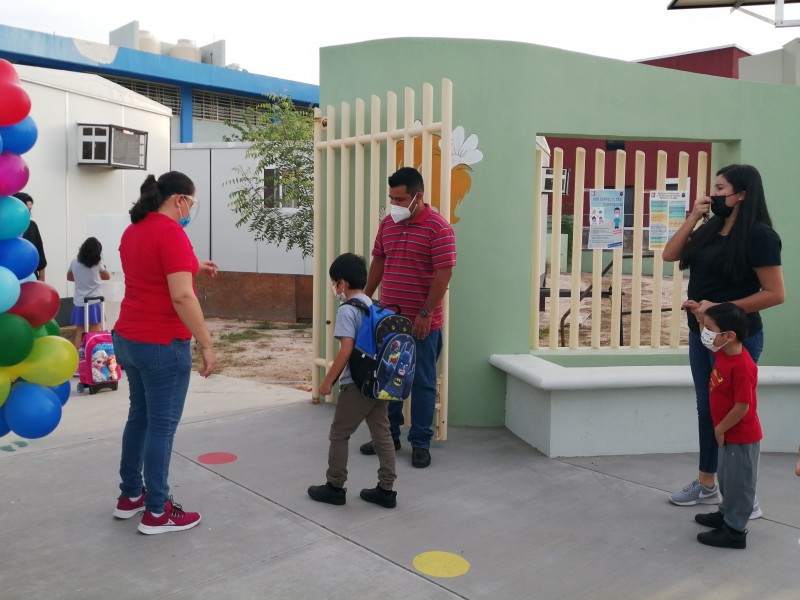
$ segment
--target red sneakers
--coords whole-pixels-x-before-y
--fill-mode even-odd
[[[172,497],[170,497],[166,504],[164,513],[160,516],[156,517],[149,511],[145,511],[138,526],[138,530],[142,533],[150,535],[189,529],[200,523],[201,515],[196,512],[187,512],[183,511],[181,505],[173,502]]]
[[[145,500],[146,489],[142,488],[142,493],[138,499],[133,500],[123,495],[119,496],[117,505],[112,516],[119,519],[128,519],[145,510],[144,504]]]

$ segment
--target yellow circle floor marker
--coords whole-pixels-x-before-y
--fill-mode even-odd
[[[466,574],[470,569],[470,564],[467,560],[460,556],[449,552],[437,551],[432,551],[419,554],[413,560],[413,564],[414,568],[426,575],[445,578],[456,577]]]

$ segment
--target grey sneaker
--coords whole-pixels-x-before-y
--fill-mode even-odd
[[[669,499],[671,503],[681,506],[687,506],[699,504],[720,504],[722,500],[718,485],[716,483],[713,488],[709,488],[701,484],[699,480],[695,480],[679,491],[672,494]]]
[[[763,515],[763,512],[760,506],[757,496],[754,503],[753,511],[750,516],[750,520],[760,519]]]

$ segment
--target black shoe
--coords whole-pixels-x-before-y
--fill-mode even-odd
[[[396,508],[396,491],[385,490],[378,485],[374,488],[364,489],[359,493],[362,500],[379,505],[386,508]]]
[[[698,534],[697,538],[700,543],[710,546],[723,548],[742,549],[746,548],[746,542],[747,530],[740,532],[732,529],[727,524],[723,524],[720,529],[716,529]]]
[[[412,447],[412,466],[419,468],[424,468],[428,467],[431,463],[431,457],[430,452],[428,448],[424,448]]]
[[[374,447],[373,441],[369,441],[369,442],[362,444],[359,449],[363,455],[375,455],[376,453]],[[401,443],[399,438],[393,437],[394,447],[396,451],[401,450]]]
[[[695,520],[698,524],[715,529],[720,529],[724,523],[724,517],[722,513],[718,511],[714,512],[695,515]]]
[[[308,489],[308,495],[315,501],[327,503],[335,505],[344,505],[346,502],[346,488],[336,487],[327,482],[326,484],[318,486],[310,486]]]

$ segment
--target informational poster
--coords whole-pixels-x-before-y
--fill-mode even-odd
[[[649,195],[650,209],[650,225],[649,250],[663,249],[668,241],[685,220],[689,202],[688,192],[682,191],[651,191]]]
[[[623,242],[624,190],[591,189],[589,197],[589,226],[588,249],[622,249]]]

